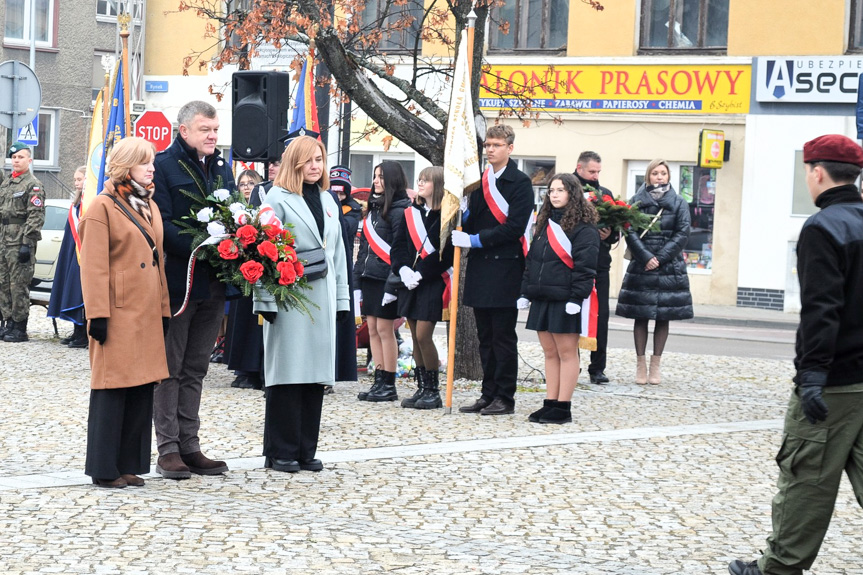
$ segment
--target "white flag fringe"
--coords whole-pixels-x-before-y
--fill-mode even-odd
[[[477,188],[481,179],[480,164],[477,149],[477,140],[473,106],[470,87],[470,74],[467,55],[467,31],[462,31],[454,72],[452,93],[448,119],[444,158],[444,195],[441,217],[441,248],[447,242],[462,196]]]

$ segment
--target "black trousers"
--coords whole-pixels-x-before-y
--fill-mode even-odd
[[[263,455],[267,457],[300,461],[314,459],[319,437],[324,386],[319,384],[292,384],[271,386],[266,388],[266,399]]]
[[[85,471],[86,475],[98,479],[113,480],[124,474],[144,474],[150,471],[154,383],[127,388],[91,390],[90,396]]]
[[[489,400],[501,399],[510,405],[514,405],[514,396],[516,389],[518,362],[517,339],[516,327],[518,314],[517,308],[513,305],[512,308],[473,308],[476,321],[479,344],[479,350],[483,373],[482,390],[482,397]]]
[[[596,287],[598,299],[597,347],[597,350],[590,353],[590,364],[587,371],[591,374],[595,374],[606,371],[609,312],[609,293],[610,285],[609,270],[598,270],[596,277]]]

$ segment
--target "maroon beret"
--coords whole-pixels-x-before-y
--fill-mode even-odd
[[[804,144],[803,149],[803,163],[809,163],[823,161],[835,162],[852,164],[863,168],[863,148],[854,141],[843,135],[831,134],[818,137]]]

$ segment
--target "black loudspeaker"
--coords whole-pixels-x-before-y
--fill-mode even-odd
[[[289,73],[269,71],[240,71],[234,73],[232,79],[232,149],[234,159],[246,161],[275,161],[281,158],[285,145],[278,139],[287,134],[289,101]]]

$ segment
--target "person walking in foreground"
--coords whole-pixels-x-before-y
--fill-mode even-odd
[[[336,321],[350,315],[346,254],[343,242],[339,207],[328,191],[329,178],[325,163],[326,151],[321,142],[309,136],[300,136],[293,140],[284,152],[280,169],[267,196],[265,205],[270,206],[285,228],[291,227],[296,239],[295,249],[300,260],[309,259],[303,252],[324,252],[327,273],[315,278],[307,276],[310,289],[304,293],[311,301],[307,314],[297,308],[287,311],[279,307],[271,293],[255,289],[254,312],[264,316],[264,365],[266,396],[263,447],[266,467],[283,472],[322,471],[322,461],[315,458],[320,429],[324,387],[335,383]]]
[[[162,262],[163,229],[159,209],[152,200],[155,149],[152,143],[140,138],[128,137],[117,142],[111,151],[105,191],[94,198],[80,224],[82,289],[89,320],[91,384],[85,471],[99,487],[116,488],[145,485],[139,474],[149,473],[150,468],[153,392],[155,384],[169,375],[164,338],[170,316],[168,289]]]
[[[394,239],[392,250],[393,269],[397,269],[405,288],[400,291],[398,303],[400,315],[406,318],[413,340],[413,352],[417,390],[412,396],[402,400],[402,408],[433,409],[442,407],[439,384],[439,355],[433,340],[435,324],[440,321],[449,299],[448,292],[450,272],[453,262],[453,247],[451,241],[441,252],[440,247],[440,232],[441,204],[444,192],[444,172],[441,166],[423,168],[419,175],[416,197],[412,206],[405,211],[405,223],[403,235]]]
[[[514,413],[518,360],[516,324],[518,316],[516,303],[519,296],[526,252],[525,232],[534,204],[534,192],[529,177],[519,170],[510,156],[513,150],[515,135],[511,126],[497,125],[488,129],[484,146],[489,165],[482,177],[482,189],[470,194],[465,207],[464,231],[453,230],[452,245],[470,249],[463,290],[465,306],[472,307],[475,315],[483,375],[481,396],[473,404],[460,407],[459,412],[498,415]]]
[[[45,192],[39,180],[32,174],[31,167],[33,161],[30,148],[19,141],[9,147],[8,154],[12,162],[12,173],[0,186],[0,263],[0,332],[3,342],[28,342],[27,328],[30,304],[30,286],[35,270],[36,245],[41,238],[41,231],[45,218]]]
[[[158,384],[154,394],[154,420],[159,456],[156,468],[163,477],[171,479],[188,479],[192,474],[214,475],[226,472],[228,468],[224,461],[211,460],[202,453],[198,434],[200,426],[199,412],[204,378],[209,368],[210,358],[224,315],[225,288],[209,264],[198,260],[191,278],[191,291],[188,304],[181,315],[172,317],[166,339],[170,377]],[[186,295],[187,271],[192,239],[175,221],[189,214],[193,203],[186,193],[197,194],[204,197],[221,188],[233,191],[235,187],[230,164],[221,158],[216,148],[219,125],[216,109],[206,102],[193,101],[183,105],[178,114],[179,133],[169,148],[155,155],[155,193],[153,199],[158,204],[164,224],[165,268],[171,300],[171,310],[174,314],[182,307]]]
[[[629,202],[639,207],[643,213],[653,216],[653,220],[659,224],[659,230],[628,234],[625,239],[632,254],[618,297],[616,315],[635,320],[633,331],[637,360],[635,384],[661,384],[660,360],[669,334],[669,321],[693,318],[692,300],[686,266],[682,253],[690,234],[690,217],[688,203],[678,195],[670,184],[670,168],[664,160],[656,159],[647,166],[645,182]],[[649,373],[645,356],[648,333],[648,322],[654,319],[653,348]]]
[[[776,459],[779,468],[778,491],[773,500],[773,530],[762,558],[751,562],[736,560],[729,565],[731,575],[800,575],[814,563],[832,517],[843,469],[847,475],[859,504],[863,505],[863,336],[863,200],[855,183],[863,168],[863,149],[854,141],[842,135],[824,135],[807,142],[803,147],[806,180],[813,202],[822,210],[808,218],[800,232],[797,247],[797,263],[801,300],[800,324],[797,330],[794,387],[785,418],[782,444]]]
[[[517,307],[521,309],[530,307],[526,328],[536,331],[545,356],[545,368],[547,396],[541,408],[529,415],[529,421],[546,424],[560,424],[572,422],[571,400],[580,372],[579,337],[583,327],[582,314],[588,314],[590,310],[582,309],[582,303],[593,292],[600,241],[599,233],[595,225],[599,217],[592,204],[585,199],[583,189],[573,174],[558,174],[553,177],[537,217],[536,231],[527,258],[525,271]]]

